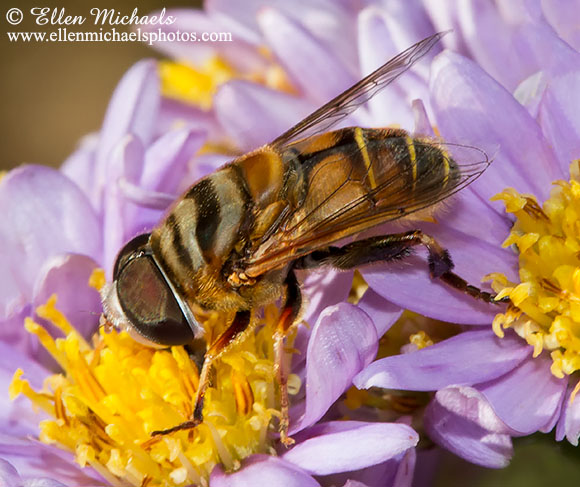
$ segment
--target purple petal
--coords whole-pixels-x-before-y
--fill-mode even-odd
[[[419,40],[423,39],[436,32],[432,23],[425,9],[421,0],[408,0],[403,3],[399,2],[387,2],[382,4],[380,8],[385,14],[385,20],[389,29],[392,33],[399,53]],[[441,49],[437,46],[432,53],[428,54],[427,59],[431,59]]]
[[[18,484],[18,487],[42,487],[46,486],[53,487],[69,486],[82,487],[106,487],[110,484],[104,482],[96,472],[89,468],[82,469],[75,463],[71,453],[61,453],[55,447],[39,444],[29,440],[20,444],[18,440],[8,443],[0,438],[0,458],[11,463],[22,474],[23,482]],[[3,480],[0,476],[0,484],[4,486],[1,482]],[[67,458],[63,458],[65,454]]]
[[[516,29],[502,18],[502,13],[498,6],[485,0],[473,0],[458,4],[458,18],[462,25],[470,27],[462,30],[463,35],[469,46],[472,57],[487,72],[511,91],[525,78],[535,72],[528,62],[528,57],[520,50],[515,48],[517,38]],[[510,45],[510,49],[505,48]]]
[[[117,253],[123,244],[131,237],[131,233],[134,208],[131,207],[119,184],[120,180],[125,180],[136,185],[142,171],[144,156],[144,147],[138,138],[128,135],[117,145],[110,158],[111,172],[109,176],[109,183],[105,191],[104,212],[104,232],[107,237],[104,243],[104,267],[107,272],[112,272],[113,266]]]
[[[467,387],[451,387],[437,392],[435,397],[428,406],[424,416],[425,428],[432,440],[464,459],[470,462],[490,468],[502,468],[507,466],[513,454],[513,449],[508,429],[494,413],[487,401],[474,389]]]
[[[99,189],[95,203],[97,208],[101,208],[102,192],[110,182],[110,174],[115,175],[118,170],[115,166],[116,161],[112,153],[115,148],[129,133],[140,139],[145,146],[149,145],[155,130],[155,125],[160,102],[159,83],[156,63],[151,60],[145,60],[137,63],[126,73],[117,86],[107,109],[100,135],[98,150],[96,156],[95,183]]]
[[[233,156],[221,154],[207,153],[196,156],[194,163],[189,175],[189,186],[201,178],[213,172],[225,164],[231,161],[232,157]]]
[[[440,225],[431,227],[434,235],[438,236],[441,227],[449,227],[491,244],[496,247],[500,247],[509,234],[513,223],[505,215],[504,211],[498,212],[493,209],[488,201],[483,200],[474,190],[474,186],[472,185],[462,190],[449,201],[444,202],[440,212],[435,211],[435,218],[440,220]],[[493,164],[488,170],[496,170],[495,165]],[[509,264],[515,261],[515,257],[508,260]]]
[[[224,84],[219,90],[214,99],[216,113],[219,120],[240,149],[247,151],[254,149],[272,140],[299,121],[311,111],[313,106],[301,98],[289,95],[251,82],[236,80]],[[248,117],[249,112],[252,116]]]
[[[22,481],[16,469],[8,462],[0,457],[0,484],[4,487],[22,487]]]
[[[156,63],[152,60],[142,60],[130,68],[120,81],[113,94],[107,110],[101,131],[101,137],[99,151],[99,158],[106,157],[115,146],[126,134],[131,133],[140,138],[143,143],[148,144],[154,131],[155,115],[158,110],[160,101],[159,94],[159,83]]]
[[[383,336],[386,332],[399,318],[404,310],[399,307],[386,300],[381,296],[369,288],[363,296],[357,305],[361,309],[367,313],[375,325],[378,337]]]
[[[148,232],[159,222],[166,211],[169,207],[176,199],[175,195],[146,190],[122,179],[118,183],[123,199],[128,203],[138,208],[133,208],[135,216],[129,214],[126,219],[127,225],[123,233],[130,236]]]
[[[344,484],[344,487],[348,486],[357,487],[382,487],[386,486],[395,487],[410,487],[414,474],[416,451],[413,447],[404,452],[385,462],[355,471],[347,472],[325,476],[323,480],[323,485],[327,485],[334,486]]]
[[[429,274],[427,252],[419,248],[415,254],[400,261],[360,268],[363,276],[371,288],[386,299],[399,306],[429,317],[451,322],[470,324],[488,324],[502,308],[494,304],[489,304],[471,297],[436,279],[432,279]],[[416,226],[429,235],[434,235],[443,247],[448,249],[455,264],[454,271],[470,284],[487,289],[481,283],[482,277],[492,271],[504,272],[510,279],[516,279],[517,273],[515,267],[516,259],[510,250],[501,248],[483,241],[478,238],[442,225],[424,223]],[[493,213],[488,211],[482,214],[481,223],[485,224],[484,215]]]
[[[508,186],[522,192],[534,193],[541,201],[549,195],[551,181],[563,178],[564,168],[560,167],[550,146],[544,137],[539,126],[526,110],[500,85],[473,62],[454,53],[445,52],[436,58],[432,66],[431,88],[433,108],[442,134],[448,141],[472,145],[481,148],[492,155],[497,152],[493,166],[473,185],[474,190],[486,201],[499,191]],[[532,160],[533,170],[529,169]]]
[[[527,109],[531,116],[537,119],[540,107],[540,103],[542,102],[546,88],[548,85],[548,78],[545,72],[540,71],[523,80],[514,91],[514,98]],[[548,137],[544,128],[543,126],[544,134]]]
[[[30,316],[33,312],[32,307],[29,303],[24,303],[19,311],[13,311],[8,318],[0,320],[0,341],[13,347],[19,350],[24,354],[30,354],[32,350],[36,350],[37,344],[36,339],[33,337],[23,329],[23,325],[25,318]]]
[[[218,18],[224,24],[230,26],[245,40],[254,44],[259,44],[262,40],[258,32],[259,28],[257,20],[258,13],[264,6],[266,2],[259,0],[247,0],[242,7],[234,0],[208,0],[205,4],[206,11],[214,18]],[[283,8],[285,3],[278,0],[273,0],[268,4],[277,8]]]
[[[51,258],[41,271],[39,278],[35,285],[33,307],[45,304],[52,294],[57,294],[57,307],[84,337],[88,338],[96,330],[102,308],[99,293],[88,285],[89,279],[93,271],[99,265],[91,258],[83,255],[73,254],[68,254]]]
[[[15,468],[7,461],[1,458],[0,459],[0,484],[3,487],[66,487],[65,484],[49,478],[38,478],[28,479],[23,481]]]
[[[257,486],[261,485],[275,487],[320,487],[319,483],[307,473],[295,465],[280,458],[267,455],[255,455],[243,461],[243,469],[231,474],[226,474],[220,465],[216,466],[212,472],[210,478],[210,483],[212,487],[242,487]]]
[[[282,1],[246,0],[242,9],[235,0],[212,0],[205,3],[208,12],[214,13],[218,10],[239,24],[243,24],[246,28],[243,32],[248,39],[252,39],[256,43],[263,42],[256,33],[259,27],[258,18],[262,9],[269,7],[274,7],[290,18],[303,24],[318,39],[333,47],[339,57],[348,65],[354,65],[356,61],[356,46],[351,40],[356,32],[352,14],[349,10],[350,4],[344,5],[335,0],[318,0],[314,2],[307,0],[295,0],[291,2]]]
[[[186,187],[189,177],[189,164],[205,140],[205,132],[186,128],[172,130],[158,138],[147,150],[144,156],[143,170],[137,185],[131,185],[125,176],[118,183],[123,186],[121,192],[124,198],[136,204],[129,207],[125,218],[127,222],[124,231],[125,237],[150,230],[159,220],[166,209]],[[140,197],[141,201],[135,200],[135,196]],[[158,205],[153,207],[146,203]]]
[[[101,257],[101,239],[100,226],[96,215],[85,196],[78,187],[59,172],[46,167],[36,166],[23,166],[9,173],[0,184],[0,207],[4,209],[2,220],[0,224],[0,239],[5,257],[0,263],[4,275],[0,305],[0,316],[6,317],[18,312],[21,306],[32,299],[33,281],[43,263],[52,256],[70,252],[88,255],[99,261]]]
[[[566,391],[567,379],[557,379],[550,371],[551,360],[547,354],[543,354],[536,358],[528,358],[507,374],[484,384],[480,384],[475,387],[488,399],[495,412],[508,426],[522,435],[526,435],[539,431],[547,432],[553,428],[559,416],[562,402]]]
[[[258,22],[268,43],[294,82],[298,86],[314,100],[319,103],[325,103],[354,83],[356,79],[343,65],[332,50],[328,48],[316,39],[301,25],[273,8],[265,7],[258,13]]]
[[[97,134],[89,134],[80,140],[76,149],[62,164],[60,170],[63,174],[76,183],[89,198],[91,201],[96,195],[96,188],[94,180],[95,168],[95,156],[98,145],[99,138]]]
[[[433,130],[433,125],[430,120],[423,102],[421,99],[416,99],[412,101],[412,109],[414,121],[414,126],[413,133],[416,135],[421,135],[433,137],[435,134]]]
[[[340,472],[353,471],[382,463],[415,446],[418,441],[418,435],[413,429],[406,425],[393,423],[370,423],[351,421],[337,421],[318,425],[304,432],[305,439],[297,438],[297,445],[283,455],[283,459],[295,464],[313,475],[327,475]]]
[[[249,29],[240,22],[240,16],[247,11],[246,6],[227,11],[223,13],[215,11],[214,1],[207,1],[204,6],[208,14],[192,9],[168,9],[165,15],[173,17],[175,21],[171,24],[152,24],[139,26],[142,31],[152,32],[153,37],[157,36],[158,40],[152,44],[154,48],[177,60],[188,62],[195,66],[203,65],[208,59],[217,56],[223,59],[236,70],[245,73],[251,73],[262,72],[266,66],[266,61],[256,48],[256,44],[260,41],[260,37],[255,30]],[[200,34],[204,32],[226,32],[231,33],[233,42],[204,42]],[[183,37],[183,33],[198,33],[195,49],[192,49],[191,42],[177,42],[163,39],[170,39],[178,34]],[[161,36],[157,35],[158,31],[162,32]]]
[[[400,462],[399,462],[394,481],[393,487],[409,487],[413,484],[416,461],[417,461],[417,454],[415,449],[409,449],[405,454]]]
[[[549,82],[539,108],[539,120],[544,132],[554,147],[562,166],[567,167],[573,159],[579,158],[580,150],[580,115],[576,109],[580,104],[580,69],[556,77]]]
[[[543,13],[553,27],[557,30],[558,35],[578,51],[580,51],[580,30],[578,27],[578,3],[573,1],[567,2],[561,2],[558,0],[542,0]]]
[[[0,396],[0,435],[24,438],[29,435],[36,435],[38,431],[38,423],[40,419],[44,419],[44,415],[34,411],[30,401],[22,396],[11,402],[7,393],[14,374],[18,367],[25,371],[24,378],[29,381],[32,387],[36,389],[41,389],[45,378],[49,375],[49,371],[35,361],[32,357],[24,355],[12,346],[0,341],[0,388],[3,392]]]
[[[526,62],[531,68],[530,74],[542,70],[549,73],[550,75],[561,74],[573,70],[577,71],[580,67],[580,53],[574,49],[560,38],[548,24],[542,19],[537,21],[525,23],[519,29],[520,43],[526,52]]]
[[[309,272],[303,282],[302,291],[304,295],[308,298],[308,305],[303,320],[311,324],[317,320],[322,311],[330,306],[347,301],[353,278],[353,272],[345,272],[333,270],[328,270],[324,272]]]
[[[502,339],[496,337],[491,329],[465,332],[431,346],[410,353],[388,357],[376,361],[355,377],[352,383],[359,388],[369,388],[374,386],[392,389],[426,391],[437,390],[450,385],[473,385],[502,376],[516,367],[531,355],[532,349],[513,334],[508,334]]]
[[[574,401],[570,401],[572,392],[578,381],[575,382],[571,380],[565,397],[562,406],[562,413],[558,422],[556,433],[556,440],[560,441],[565,437],[573,446],[578,446],[580,435],[580,394],[576,394]]]
[[[177,127],[194,131],[205,133],[208,139],[215,140],[219,140],[223,134],[223,130],[216,119],[214,111],[207,111],[193,105],[174,99],[162,97],[156,127],[157,131],[156,135],[161,136],[168,132],[175,131]]]
[[[346,302],[352,285],[353,271],[342,272],[329,269],[324,272],[309,272],[304,279],[302,271],[298,272],[299,280],[303,282],[301,289],[307,306],[301,319],[307,324],[312,325],[318,320],[321,313],[330,306]],[[300,326],[293,346],[301,352],[293,355],[292,364],[292,372],[297,374],[303,381],[306,373],[306,367],[307,349],[312,330],[312,326]],[[301,388],[298,398],[303,394],[305,388]]]
[[[370,363],[377,353],[378,341],[374,324],[367,314],[353,305],[344,303],[328,308],[322,312],[312,331],[307,352],[306,375],[306,410],[298,422],[294,422],[291,433],[308,427],[322,417],[331,405],[352,383],[352,377]]]
[[[205,132],[198,130],[193,130],[189,128],[184,128],[173,130],[163,135],[148,147],[140,180],[140,185],[144,188],[160,192],[175,193],[183,189],[180,184],[188,171],[188,163],[202,146],[205,140]]]
[[[456,4],[451,2],[423,2],[423,6],[427,12],[430,19],[434,26],[434,32],[452,31],[452,35],[445,36],[441,42],[447,48],[456,52],[466,55],[469,51],[464,40],[462,32],[463,28],[458,17],[459,11]]]
[[[387,25],[388,20],[384,10],[377,8],[367,8],[360,13],[358,21],[358,33],[359,55],[362,74],[366,76],[381,66],[400,51]],[[397,124],[408,130],[412,129],[413,117],[410,107],[410,103],[403,85],[396,83],[372,97],[368,104],[372,124],[377,126],[384,125]],[[411,75],[407,73],[404,78],[406,82]],[[413,97],[420,96],[420,93],[414,93]]]
[[[65,484],[49,478],[33,478],[35,479],[26,480],[23,485],[23,487],[67,487]]]
[[[128,201],[142,208],[157,210],[165,210],[175,201],[176,196],[173,194],[148,190],[122,179],[118,183],[124,196],[126,197]]]
[[[343,487],[369,487],[368,485],[358,481],[354,480],[347,480],[343,485]]]

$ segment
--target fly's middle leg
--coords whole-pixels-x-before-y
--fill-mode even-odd
[[[311,269],[323,266],[330,266],[340,270],[346,270],[372,263],[387,262],[401,259],[409,255],[414,247],[422,246],[428,250],[428,266],[431,277],[440,279],[448,285],[475,298],[490,303],[496,303],[494,294],[481,290],[477,287],[469,284],[462,278],[453,272],[454,265],[448,251],[441,246],[435,239],[419,230],[414,230],[407,232],[373,237],[353,242],[342,247],[330,247],[318,250],[304,257],[297,262],[295,267],[301,269]]]

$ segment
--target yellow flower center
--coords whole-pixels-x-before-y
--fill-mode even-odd
[[[165,96],[192,103],[206,109],[211,107],[213,96],[219,86],[235,76],[235,70],[224,61],[216,57],[207,60],[203,66],[195,67],[187,64],[170,61],[160,61],[159,66],[162,92]]]
[[[580,370],[580,173],[579,160],[570,165],[570,181],[555,181],[550,197],[541,207],[534,196],[520,194],[510,187],[492,198],[503,201],[507,211],[517,218],[503,247],[515,245],[519,253],[519,283],[510,282],[502,273],[490,274],[493,289],[498,293],[498,298],[508,296],[511,301],[506,313],[498,314],[493,321],[493,329],[498,336],[503,337],[505,328],[512,328],[533,347],[535,358],[545,349],[551,353],[552,362],[551,371],[556,377],[561,378]]]
[[[161,81],[161,92],[167,97],[190,103],[205,109],[211,108],[213,97],[219,86],[233,78],[250,80],[264,85],[273,89],[291,93],[296,92],[281,66],[274,61],[272,56],[266,51],[262,51],[262,55],[266,61],[266,67],[258,72],[252,73],[242,73],[238,71],[224,60],[217,56],[210,57],[204,64],[197,66],[182,62],[177,62],[164,60],[159,63],[159,70]]]
[[[25,324],[28,331],[34,333],[64,371],[46,378],[41,392],[33,390],[19,369],[15,374],[10,389],[11,398],[23,394],[52,418],[40,422],[40,441],[71,451],[81,466],[90,465],[113,485],[156,486],[207,485],[210,472],[220,462],[229,472],[239,467],[240,460],[254,453],[274,453],[274,418],[279,416],[274,365],[272,334],[277,318],[277,309],[267,309],[261,325],[235,346],[216,365],[211,388],[207,391],[204,407],[204,422],[194,430],[182,431],[165,436],[151,437],[150,432],[175,426],[189,419],[199,379],[197,368],[183,347],[160,350],[148,348],[134,341],[125,332],[107,331],[102,326],[89,344],[55,307],[56,299],[54,295],[46,304],[37,309],[38,315],[62,331],[66,337],[54,339],[44,327],[28,318]],[[216,315],[209,318],[205,325],[212,332],[225,325],[225,320]],[[93,276],[93,283],[99,283],[99,276]],[[294,375],[291,382],[296,385],[297,379]]]

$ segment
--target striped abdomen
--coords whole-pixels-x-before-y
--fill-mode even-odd
[[[254,276],[266,272],[277,263],[281,265],[295,258],[384,222],[396,219],[434,204],[453,193],[457,188],[461,178],[458,166],[443,148],[431,141],[411,137],[404,130],[384,129],[366,129],[354,127],[314,136],[292,144],[285,148],[283,157],[287,168],[299,168],[301,182],[293,188],[294,200],[300,202],[292,207],[289,216],[269,238],[254,250],[248,265],[248,274]]]
[[[299,160],[303,169],[307,196],[286,227],[288,238],[295,239],[304,238],[305,234],[317,233],[319,237],[328,232],[330,239],[336,240],[336,230],[347,234],[355,232],[351,229],[359,224],[366,227],[375,223],[364,223],[369,219],[380,222],[395,219],[432,204],[445,197],[457,183],[459,172],[456,164],[444,150],[430,141],[412,137],[402,130],[386,129],[365,129],[354,127],[328,133],[298,142],[289,148],[284,157]]]

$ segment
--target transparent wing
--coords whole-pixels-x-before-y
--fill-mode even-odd
[[[456,193],[479,177],[490,163],[486,154],[478,148],[462,145],[415,139],[415,147],[419,155],[414,166],[423,168],[419,173],[413,174],[413,167],[408,162],[408,151],[393,152],[389,167],[381,166],[381,181],[369,191],[371,174],[377,169],[378,161],[372,161],[367,170],[361,174],[347,168],[357,149],[347,150],[343,155],[315,165],[309,182],[307,196],[299,208],[294,209],[275,231],[268,234],[268,238],[253,253],[246,267],[248,275],[258,275],[286,264],[299,257],[380,224],[402,218],[434,205]],[[322,188],[332,186],[322,199],[318,197]],[[339,179],[331,180],[333,174],[340,174]],[[450,171],[446,173],[442,168],[446,164]],[[429,164],[434,160],[438,160],[439,164]]]
[[[394,81],[409,69],[433,47],[447,32],[440,32],[420,41],[396,56],[375,71],[317,110],[274,140],[271,144],[279,147],[284,146],[296,140],[327,131],[333,126],[353,112],[361,105],[367,102],[378,92]]]

